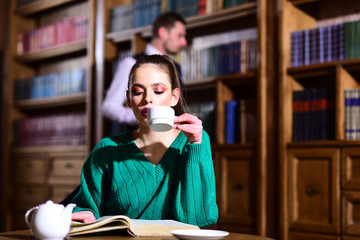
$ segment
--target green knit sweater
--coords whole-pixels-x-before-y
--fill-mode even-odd
[[[133,141],[131,131],[120,134],[102,139],[92,151],[84,164],[81,176],[81,187],[79,192],[72,201],[78,205],[73,212],[88,210],[93,212],[96,218],[107,215],[113,215],[122,214],[134,219],[171,219],[203,227],[217,223],[218,211],[216,202],[215,179],[209,137],[204,130],[202,144],[191,144],[183,132],[178,135],[156,167],[147,159]]]

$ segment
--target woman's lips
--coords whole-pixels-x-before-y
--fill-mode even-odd
[[[147,113],[149,109],[150,108],[145,108],[141,111],[141,115],[145,117],[147,117]]]

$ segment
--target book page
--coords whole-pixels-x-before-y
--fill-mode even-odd
[[[85,223],[74,221],[71,223],[71,227],[69,235],[71,236],[81,234],[96,232],[109,231],[119,229],[125,229],[131,227],[132,227],[131,219],[126,216],[122,215],[118,215],[116,216],[104,216],[96,220],[95,222],[91,223]]]
[[[123,229],[127,229],[128,233],[133,236],[171,236],[170,231],[180,229],[199,229],[198,226],[188,224],[173,220],[154,220],[132,219],[126,216],[122,215],[118,215],[116,216],[104,216],[96,220],[96,222],[90,223],[72,222],[70,231],[69,236],[80,235],[92,233],[109,231],[114,230]]]
[[[137,227],[137,226],[146,224],[157,225],[178,226],[195,226],[193,225],[188,224],[173,220],[151,220],[135,219],[131,219],[133,226],[133,227]]]
[[[199,229],[199,227],[194,225],[188,224],[173,220],[150,220],[132,219],[133,225],[133,227],[129,229],[128,230],[129,233],[134,236],[171,236],[171,231],[173,230],[186,229]]]

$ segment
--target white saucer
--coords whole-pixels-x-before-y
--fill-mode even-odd
[[[210,239],[214,240],[217,239],[221,239],[229,235],[229,232],[217,230],[199,229],[200,230],[192,229],[186,229],[182,230],[174,230],[170,233],[179,239],[185,240],[194,239]]]

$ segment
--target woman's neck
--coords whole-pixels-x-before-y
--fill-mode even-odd
[[[149,145],[155,143],[164,142],[162,143],[167,142],[171,139],[171,142],[175,139],[179,132],[179,130],[173,129],[170,130],[165,132],[156,132],[142,126],[138,126],[140,127],[136,130],[135,130],[133,135],[134,139],[134,140],[138,139],[144,143],[144,145]]]
[[[135,143],[140,150],[149,161],[155,166],[159,163],[167,150],[176,138],[180,132],[179,130],[173,129],[169,131],[165,132],[155,132],[150,130],[146,130],[140,128],[133,132],[133,139]]]

